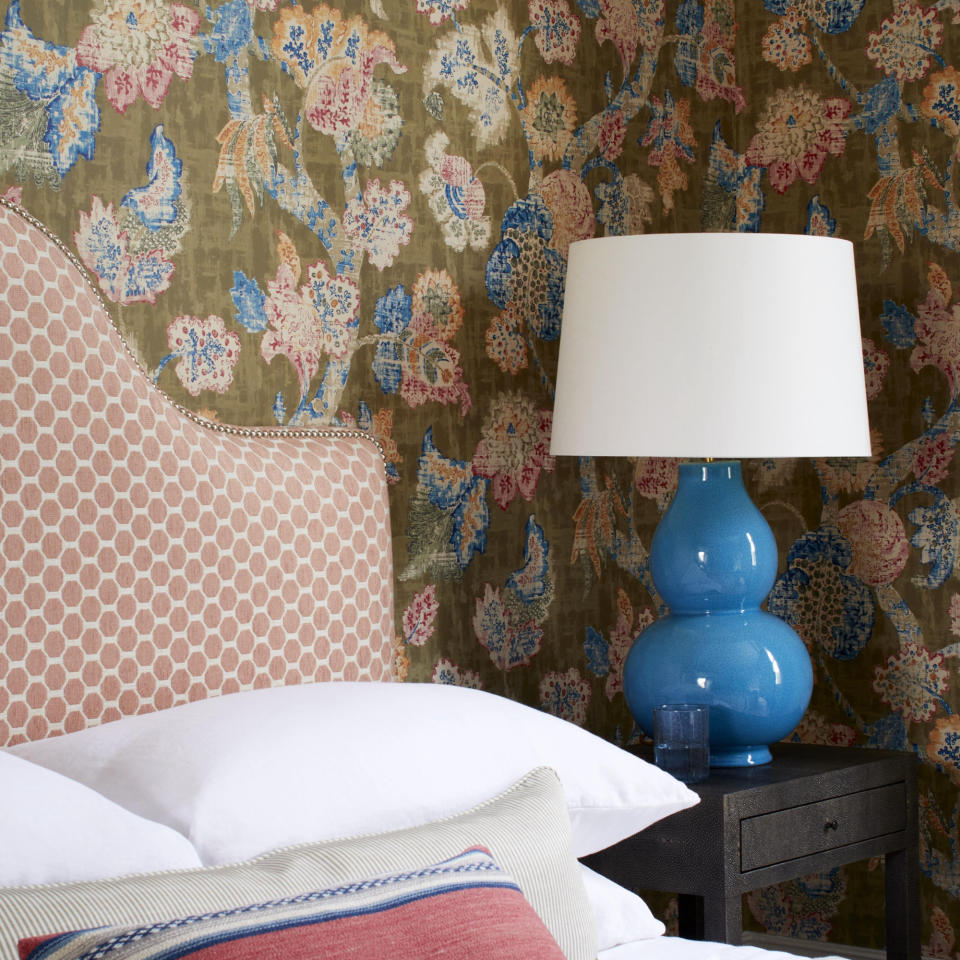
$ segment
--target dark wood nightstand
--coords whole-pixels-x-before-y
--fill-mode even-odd
[[[680,936],[740,944],[742,930],[741,897],[744,892],[882,854],[885,858],[887,960],[920,960],[916,759],[910,753],[781,743],[772,747],[774,762],[760,767],[711,769],[709,780],[691,787],[702,797],[699,805],[667,818],[629,839],[585,859],[588,866],[633,889],[659,890],[679,894]],[[637,754],[652,760],[652,753],[636,747]]]

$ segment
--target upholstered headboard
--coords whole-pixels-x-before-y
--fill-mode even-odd
[[[172,403],[143,372],[127,349],[85,273],[62,244],[20,209],[0,204],[0,747],[202,697],[263,686],[335,679],[390,679],[393,654],[393,588],[386,478],[382,456],[374,442],[357,431],[240,429],[205,422]]]

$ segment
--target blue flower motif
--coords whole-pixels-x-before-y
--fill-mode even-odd
[[[910,540],[912,546],[921,550],[922,562],[931,566],[926,578],[920,578],[915,582],[929,589],[936,589],[942,586],[953,573],[960,536],[960,521],[953,503],[938,489],[935,493],[936,501],[932,506],[918,506],[908,514],[909,520],[918,528]]]
[[[16,89],[34,101],[45,105],[47,118],[43,141],[48,147],[55,168],[62,178],[81,156],[89,160],[94,157],[96,132],[100,129],[100,113],[94,96],[99,74],[77,64],[75,52],[70,48],[39,40],[23,22],[20,10],[20,0],[11,0],[5,20],[5,29],[0,35],[0,64],[6,67]]]
[[[248,46],[253,40],[253,29],[247,0],[231,0],[216,9],[216,20],[212,35],[216,42],[214,53],[216,62],[225,63]]]
[[[374,323],[380,331],[388,336],[378,341],[372,365],[374,376],[384,393],[393,394],[399,389],[403,374],[403,345],[398,338],[407,328],[412,316],[412,297],[405,292],[403,285],[397,285],[377,300],[374,310]]]
[[[609,645],[601,633],[591,626],[587,626],[584,647],[588,667],[593,674],[599,677],[607,676],[610,671]]]
[[[837,529],[825,527],[805,534],[794,543],[789,551],[786,570],[777,580],[768,600],[768,611],[789,623],[803,638],[808,645],[819,645],[829,656],[842,661],[853,659],[863,650],[872,635],[875,617],[874,601],[870,588],[858,578],[847,573],[852,560],[852,550],[849,542]]]
[[[834,35],[845,32],[853,26],[862,11],[865,0],[826,0],[822,3],[813,4],[812,19],[819,30]]]
[[[535,522],[535,517],[532,513],[528,518],[526,529],[526,543],[524,549],[524,564],[522,568],[512,573],[507,579],[505,585],[525,604],[531,603],[535,598],[543,596],[548,588],[549,556],[549,543],[542,528]]]
[[[514,263],[522,255],[518,240],[529,234],[534,234],[541,247],[539,253],[546,266],[546,295],[527,316],[527,321],[540,340],[551,341],[559,337],[562,314],[564,278],[566,264],[561,254],[548,246],[553,234],[553,218],[541,197],[532,196],[516,201],[506,212],[501,223],[501,238],[488,259],[486,270],[486,285],[488,298],[502,310],[522,293],[516,286],[528,278],[515,275]]]
[[[913,314],[904,306],[890,299],[884,299],[884,310],[880,318],[886,333],[888,341],[894,346],[900,348],[913,348],[917,343],[917,336],[915,328],[916,320]]]
[[[248,278],[241,270],[234,270],[234,285],[229,292],[237,309],[235,318],[239,324],[251,333],[261,333],[268,329],[269,323],[265,309],[266,297],[255,278]]]
[[[864,731],[867,738],[867,746],[879,749],[896,750],[910,750],[910,744],[902,714],[898,713],[891,713],[886,716],[866,726]]]
[[[863,106],[861,112],[852,118],[855,126],[870,134],[876,134],[895,116],[901,105],[901,94],[899,82],[892,75],[871,87],[862,96]]]
[[[602,12],[599,4],[599,0],[577,0],[577,5],[581,12],[587,17],[591,19],[595,19],[600,17]]]
[[[122,199],[121,206],[132,209],[148,230],[155,231],[175,221],[178,215],[178,208],[175,202],[181,195],[182,162],[177,156],[173,142],[164,136],[162,124],[157,124],[151,135],[151,154],[145,169],[150,180],[146,186],[131,189]]]

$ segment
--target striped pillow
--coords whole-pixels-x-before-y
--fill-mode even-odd
[[[257,904],[145,925],[101,928],[20,940],[20,960],[79,960],[107,956],[114,960],[170,960],[202,954],[204,960],[281,957],[285,960],[319,960],[330,957],[378,960],[387,956],[418,960],[441,957],[445,960],[564,960],[559,947],[510,876],[504,873],[485,849],[475,847],[439,864]]]
[[[186,870],[168,871],[77,883],[0,888],[0,960],[16,960],[19,939],[98,926],[139,925],[175,917],[208,913],[314,890],[341,886],[362,877],[384,875],[438,863],[481,844],[515,881],[569,960],[595,960],[596,940],[593,916],[578,865],[571,851],[570,826],[563,789],[554,770],[539,767],[497,796],[465,812],[420,826],[351,838],[301,844],[235,864]]]

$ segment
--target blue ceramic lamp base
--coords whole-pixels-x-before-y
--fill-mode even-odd
[[[743,488],[739,461],[682,464],[676,497],[662,519],[651,546],[651,573],[670,613],[646,629],[633,645],[624,666],[624,691],[633,716],[644,732],[653,733],[653,708],[664,703],[699,703],[709,705],[711,766],[744,766],[770,762],[769,744],[786,737],[801,720],[809,702],[814,677],[804,642],[785,622],[759,608],[776,577],[777,550],[772,531]]]

